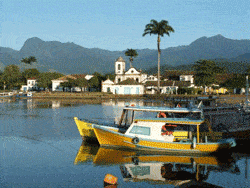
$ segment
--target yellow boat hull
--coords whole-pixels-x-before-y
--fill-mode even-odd
[[[145,139],[139,139],[139,142],[135,144],[133,142],[133,137],[123,134],[115,132],[111,130],[106,129],[99,126],[94,126],[94,131],[99,143],[101,146],[118,147],[123,147],[131,149],[147,150],[151,150],[175,152],[199,153],[211,153],[226,149],[230,149],[232,143],[228,142],[203,143],[198,143],[194,144],[190,142],[168,142],[155,140]]]
[[[94,124],[86,122],[77,118],[78,117],[74,117],[74,120],[76,124],[81,137],[82,137],[83,140],[89,142],[94,143],[98,143],[98,141],[93,128],[92,125]],[[120,131],[119,130],[118,128],[105,126],[108,129],[112,130],[116,132]]]
[[[83,139],[96,139],[96,135],[95,134],[91,123],[88,123],[84,121],[80,120],[76,117],[74,117],[74,120],[77,126],[78,130],[80,134]]]

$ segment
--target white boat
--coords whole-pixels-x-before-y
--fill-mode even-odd
[[[13,92],[2,92],[4,93],[0,93],[0,97],[12,97],[14,95]]]

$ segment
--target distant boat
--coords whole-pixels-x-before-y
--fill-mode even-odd
[[[28,92],[27,95],[27,97],[32,97],[34,95],[30,92]]]
[[[202,109],[204,114],[204,118],[209,121],[212,130],[214,135],[218,138],[226,137],[224,138],[232,137],[236,139],[237,143],[240,143],[240,145],[247,145],[250,138],[250,104],[249,100],[247,100],[241,104],[232,105],[224,104],[217,104],[217,97],[211,97],[202,97],[190,98],[187,100],[181,100],[179,99],[173,100],[175,106],[180,105],[183,107],[191,107],[193,106]],[[207,134],[206,131],[202,131],[202,134]],[[248,99],[248,91],[246,94],[246,99]]]
[[[0,93],[0,97],[13,97],[14,96],[13,92],[2,92],[4,93]]]
[[[20,94],[16,94],[15,97],[19,97],[23,98],[28,97],[32,97],[33,96],[32,92],[25,93],[21,92],[18,93]]]

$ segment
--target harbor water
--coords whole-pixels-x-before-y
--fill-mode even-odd
[[[249,149],[238,151],[236,150],[230,153],[213,156],[183,156],[171,154],[140,154],[130,151],[118,150],[107,148],[101,148],[97,145],[85,145],[82,141],[74,121],[74,117],[104,124],[113,124],[118,121],[125,103],[135,103],[139,105],[166,105],[159,101],[147,101],[137,100],[133,101],[115,100],[108,100],[98,104],[94,104],[90,101],[78,102],[68,102],[56,100],[47,101],[32,99],[21,99],[17,100],[5,99],[1,99],[0,104],[0,135],[1,139],[0,150],[0,168],[1,172],[0,177],[0,187],[94,187],[104,187],[103,181],[106,174],[112,174],[118,178],[118,183],[117,187],[215,187],[250,187],[250,153]]]

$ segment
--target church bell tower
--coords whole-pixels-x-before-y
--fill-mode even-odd
[[[125,73],[125,61],[124,60],[121,56],[116,60],[115,65],[115,74],[117,75],[121,75]]]

